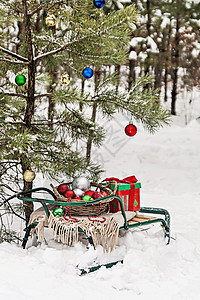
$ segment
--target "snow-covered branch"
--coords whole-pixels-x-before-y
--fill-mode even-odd
[[[20,60],[24,62],[28,62],[28,59],[11,51],[7,49],[0,46],[0,51],[1,51],[11,56]]]
[[[93,37],[98,37],[103,36],[104,38],[104,34],[105,34],[112,29],[126,22],[127,18],[124,18],[124,19],[117,23],[100,31],[94,32],[89,35],[84,36],[81,38],[68,43],[62,46],[57,49],[41,54],[34,58],[34,61],[36,61],[40,60],[45,57],[56,54],[57,53],[61,52],[66,49],[72,45],[80,42],[84,40],[89,39]],[[111,36],[110,37],[112,39],[120,39],[119,37]],[[109,36],[106,35],[106,38],[109,38]]]
[[[57,49],[47,52],[37,56],[37,57],[34,58],[34,61],[36,61],[40,60],[45,57],[52,55],[53,55],[60,52],[64,50],[70,46],[74,44],[79,43],[79,42],[92,37],[92,35],[88,35],[90,36],[85,36],[77,40],[75,40],[64,45]]]
[[[0,61],[9,62],[7,63],[15,64],[28,64],[28,62],[24,62],[22,63],[22,61],[17,61],[11,60],[4,58],[0,58]]]

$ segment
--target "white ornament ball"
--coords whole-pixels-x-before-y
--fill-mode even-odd
[[[90,184],[89,180],[85,177],[81,176],[82,177],[78,177],[73,180],[72,184],[73,190],[76,189],[82,189],[80,190],[85,191],[89,189],[90,188]]]
[[[77,188],[73,190],[74,194],[78,197],[82,197],[84,195],[84,191],[80,189]]]

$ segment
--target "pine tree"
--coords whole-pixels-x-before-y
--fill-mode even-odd
[[[169,113],[161,107],[157,100],[159,95],[157,90],[144,90],[143,86],[152,81],[150,77],[146,76],[133,83],[129,91],[118,93],[115,87],[117,78],[114,73],[98,77],[98,83],[93,90],[93,78],[89,81],[91,86],[90,90],[84,90],[80,87],[82,80],[82,70],[88,66],[97,71],[100,67],[119,64],[127,62],[127,46],[130,33],[130,24],[135,23],[136,13],[134,5],[106,14],[103,9],[97,9],[90,0],[83,1],[33,0],[14,0],[9,2],[1,0],[0,10],[2,35],[0,42],[0,58],[1,62],[0,79],[0,113],[2,117],[0,124],[0,178],[2,193],[6,193],[12,182],[12,188],[27,190],[32,188],[32,183],[26,182],[22,176],[26,170],[32,169],[58,181],[62,180],[63,176],[69,180],[79,174],[85,174],[92,179],[98,178],[101,168],[93,162],[89,163],[84,154],[76,149],[76,141],[90,141],[100,147],[105,134],[103,128],[99,126],[95,119],[88,116],[88,110],[96,104],[102,113],[111,117],[116,111],[125,111],[141,122],[151,132],[169,123]],[[68,72],[71,78],[70,85],[63,87],[59,81],[63,71]],[[45,24],[45,19],[48,14],[54,14],[57,20],[55,27],[50,27]],[[26,78],[26,85],[16,86],[15,77],[20,70]],[[33,208],[29,203],[25,203],[24,210],[27,223]]]

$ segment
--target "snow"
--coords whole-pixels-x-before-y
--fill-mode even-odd
[[[146,61],[144,60],[148,57],[147,53],[141,52],[140,52],[138,56],[142,61]]]
[[[157,47],[157,45],[153,39],[149,36],[148,38],[147,36],[147,45],[149,45],[151,49],[152,52],[156,53],[160,52],[159,51]]]
[[[136,60],[137,58],[137,53],[135,51],[131,51],[129,55],[129,60]]]
[[[145,41],[145,38],[141,37],[133,37],[135,38],[131,38],[133,39],[129,42],[130,46],[135,47],[139,44],[137,43],[143,42],[141,41]]]
[[[166,16],[164,16],[162,20],[162,22],[160,26],[161,29],[163,29],[167,27],[167,25],[170,25],[170,18],[169,18]]]
[[[178,126],[176,118],[171,127],[163,128],[153,136],[144,131],[140,124],[137,124],[138,132],[135,137],[129,138],[124,133],[124,128],[128,122],[125,117],[119,116],[116,120],[104,123],[107,133],[107,138],[103,146],[99,149],[94,149],[93,158],[101,163],[106,171],[103,177],[112,176],[123,178],[130,175],[135,175],[142,184],[141,195],[142,206],[163,207],[171,213],[171,231],[172,237],[170,245],[166,245],[160,225],[148,226],[147,231],[140,228],[121,234],[114,251],[108,254],[104,254],[100,245],[95,251],[91,246],[88,250],[84,244],[79,243],[72,248],[67,247],[50,240],[48,245],[42,244],[37,247],[31,247],[25,250],[14,244],[0,243],[0,280],[1,284],[0,299],[9,300],[17,299],[24,300],[56,299],[71,298],[79,300],[84,299],[119,299],[123,298],[165,300],[197,300],[200,277],[200,239],[199,235],[200,183],[200,158],[199,154],[200,142],[200,124],[194,120],[186,126]],[[80,277],[76,265],[82,268],[91,266],[95,263],[103,263],[124,259],[124,264],[119,263],[110,269],[103,267],[97,271]],[[43,185],[48,186],[47,181],[44,181]]]

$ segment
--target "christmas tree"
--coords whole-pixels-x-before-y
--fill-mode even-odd
[[[1,116],[0,129],[0,169],[1,197],[3,201],[10,190],[27,190],[32,188],[32,182],[28,182],[23,176],[26,171],[32,169],[58,181],[63,176],[69,179],[79,174],[85,174],[92,179],[97,178],[102,168],[90,160],[91,144],[100,146],[105,134],[104,129],[96,121],[97,111],[110,117],[119,111],[125,112],[136,120],[141,121],[145,128],[151,132],[169,123],[169,112],[163,109],[158,100],[159,94],[158,90],[143,88],[152,81],[148,75],[139,79],[131,85],[129,91],[117,91],[115,85],[118,78],[115,74],[108,71],[110,66],[123,64],[127,62],[128,42],[133,23],[137,21],[137,16],[134,4],[110,13],[104,12],[103,1],[80,0],[74,1],[18,0],[8,1],[0,0],[0,28],[1,32],[0,45],[0,58],[1,62],[0,77],[0,112]],[[26,222],[33,208],[31,203],[24,205]],[[77,141],[87,142],[87,151],[83,152],[78,150]],[[86,84],[91,87],[85,88]]]

